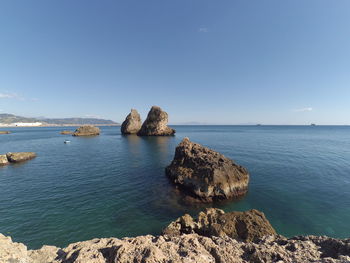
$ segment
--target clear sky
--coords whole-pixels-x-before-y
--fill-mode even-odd
[[[138,109],[144,119],[151,105],[159,105],[170,114],[170,123],[181,123],[194,121],[215,124],[240,124],[251,123],[274,124],[350,124],[350,0],[222,0],[218,1],[194,0],[104,0],[26,0],[1,0],[0,5],[0,109],[2,113],[12,113],[25,116],[66,117],[98,116],[121,122],[132,108]]]

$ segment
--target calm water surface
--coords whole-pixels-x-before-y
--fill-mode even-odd
[[[195,214],[204,207],[185,204],[165,176],[164,169],[172,160],[176,145],[185,137],[221,152],[247,168],[252,176],[248,194],[241,200],[222,203],[212,205],[226,211],[256,209],[263,211],[279,233],[288,236],[303,234],[327,235],[337,237],[350,237],[350,127],[318,126],[175,126],[177,132],[175,137],[152,137],[122,136],[118,127],[102,127],[102,135],[90,138],[82,138],[58,134],[63,128],[11,128],[12,134],[0,136],[0,153],[20,151],[34,151],[38,154],[37,158],[22,164],[0,167],[0,233],[12,236],[15,241],[26,243],[31,248],[38,248],[44,244],[64,246],[69,243],[99,237],[120,237],[147,234],[159,234],[164,226],[184,213]],[[72,140],[70,144],[63,144],[64,139]]]

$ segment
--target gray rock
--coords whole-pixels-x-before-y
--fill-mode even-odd
[[[124,134],[134,134],[138,133],[141,128],[141,119],[139,114],[136,109],[131,109],[131,112],[129,113],[124,121],[121,126],[121,133]]]
[[[172,181],[188,194],[204,202],[211,202],[215,200],[220,200],[234,198],[243,195],[247,192],[249,180],[249,175],[247,170],[243,167],[235,163],[230,159],[221,154],[199,144],[191,142],[188,138],[184,138],[182,142],[176,147],[175,154],[173,161],[166,169],[166,173]]]
[[[100,134],[100,129],[97,127],[90,125],[86,125],[79,127],[73,134],[73,136],[95,136]]]
[[[142,125],[142,126],[140,130],[137,134],[140,136],[166,136],[173,135],[175,134],[175,130],[167,126],[168,120],[168,114],[159,107],[157,106],[153,106],[149,112],[147,118]]]
[[[10,152],[6,154],[8,161],[12,163],[16,163],[26,161],[32,159],[36,157],[36,153],[32,152],[20,152],[12,153]]]

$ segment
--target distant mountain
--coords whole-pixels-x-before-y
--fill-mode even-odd
[[[0,123],[7,124],[22,122],[27,123],[40,122],[44,124],[51,125],[71,125],[69,124],[76,125],[93,124],[98,125],[116,125],[120,124],[111,120],[108,120],[96,118],[30,118],[19,116],[18,116],[11,114],[0,114]]]

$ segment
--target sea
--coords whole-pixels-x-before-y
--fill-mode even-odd
[[[350,237],[350,126],[171,126],[177,130],[175,137],[154,137],[122,136],[119,127],[101,127],[101,135],[94,137],[73,137],[69,135],[61,135],[60,131],[68,129],[74,130],[74,127],[50,127],[8,128],[12,134],[0,135],[0,154],[9,152],[32,151],[38,153],[35,159],[19,164],[11,164],[0,168],[0,233],[11,236],[14,241],[25,243],[30,249],[36,249],[45,244],[63,247],[70,243],[100,237],[130,237],[149,234],[157,235],[173,220],[186,213],[194,215],[207,207],[217,207],[227,212],[257,209],[263,212],[279,234],[289,237],[297,235],[324,235],[340,238]],[[249,191],[243,198],[210,204],[188,203],[167,178],[165,168],[173,159],[176,146],[184,137],[222,153],[247,169],[250,174]],[[71,142],[64,144],[65,139]]]

